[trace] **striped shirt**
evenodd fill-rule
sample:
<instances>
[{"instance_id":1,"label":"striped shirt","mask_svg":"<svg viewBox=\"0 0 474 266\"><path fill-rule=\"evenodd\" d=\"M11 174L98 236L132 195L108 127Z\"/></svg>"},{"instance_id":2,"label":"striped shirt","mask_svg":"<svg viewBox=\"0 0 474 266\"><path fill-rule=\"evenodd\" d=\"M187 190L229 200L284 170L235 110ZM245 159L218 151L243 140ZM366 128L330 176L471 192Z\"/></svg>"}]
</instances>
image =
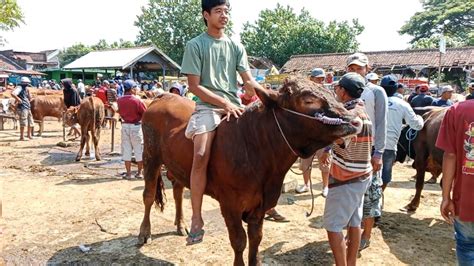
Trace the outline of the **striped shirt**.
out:
<instances>
[{"instance_id":1,"label":"striped shirt","mask_svg":"<svg viewBox=\"0 0 474 266\"><path fill-rule=\"evenodd\" d=\"M333 143L331 146L333 154L333 159L330 171L330 175L333 183L369 176L372 171L371 158L372 144L373 140L372 135L372 124L364 107L363 101L359 99L355 99L345 103L344 105L346 109L355 114L361 119L363 124L361 132L355 137L351 138L350 142L343 145Z\"/></svg>"}]
</instances>

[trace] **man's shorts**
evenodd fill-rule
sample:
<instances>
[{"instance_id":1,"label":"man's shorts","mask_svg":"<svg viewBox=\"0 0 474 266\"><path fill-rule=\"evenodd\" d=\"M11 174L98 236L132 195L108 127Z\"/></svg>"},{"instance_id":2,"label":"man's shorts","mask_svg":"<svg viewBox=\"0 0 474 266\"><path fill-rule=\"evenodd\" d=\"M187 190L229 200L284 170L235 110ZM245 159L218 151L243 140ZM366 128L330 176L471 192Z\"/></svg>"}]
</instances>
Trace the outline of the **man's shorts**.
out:
<instances>
[{"instance_id":1,"label":"man's shorts","mask_svg":"<svg viewBox=\"0 0 474 266\"><path fill-rule=\"evenodd\" d=\"M324 152L324 148L321 149L316 151L317 152L313 155L318 159L318 164L319 168L321 171L322 172L328 173L330 170L332 160L332 156L330 152L329 155L329 162L328 164L324 164L321 160L321 156L322 156ZM305 159L301 159L300 163L300 167L299 167L301 171L306 171L312 164L313 160L313 156L310 157Z\"/></svg>"},{"instance_id":2,"label":"man's shorts","mask_svg":"<svg viewBox=\"0 0 474 266\"><path fill-rule=\"evenodd\" d=\"M193 140L194 136L205 133L214 131L221 122L222 114L214 109L203 107L198 106L195 111L192 115L188 123L187 127L185 131L185 135L187 138Z\"/></svg>"},{"instance_id":3,"label":"man's shorts","mask_svg":"<svg viewBox=\"0 0 474 266\"><path fill-rule=\"evenodd\" d=\"M365 180L358 182L350 183L330 188L326 199L323 220L323 227L330 232L341 232L346 226L353 227L360 227L362 219L363 198L366 190L370 183L371 178L369 175Z\"/></svg>"},{"instance_id":4,"label":"man's shorts","mask_svg":"<svg viewBox=\"0 0 474 266\"><path fill-rule=\"evenodd\" d=\"M125 161L131 161L132 155L132 150L134 154L137 162L142 161L143 149L143 136L141 126L141 124L136 125L134 124L129 124L123 123L121 133L122 133L121 137L122 145L122 159Z\"/></svg>"},{"instance_id":5,"label":"man's shorts","mask_svg":"<svg viewBox=\"0 0 474 266\"><path fill-rule=\"evenodd\" d=\"M18 110L19 120L20 127L26 127L24 126L33 127L34 125L34 123L32 115L31 110L27 109L21 109L23 110Z\"/></svg>"},{"instance_id":6,"label":"man's shorts","mask_svg":"<svg viewBox=\"0 0 474 266\"><path fill-rule=\"evenodd\" d=\"M381 213L382 201L381 202L382 194L382 190L381 171L373 173L373 177L367 190L364 196L363 216L364 220L366 218L380 217Z\"/></svg>"}]
</instances>

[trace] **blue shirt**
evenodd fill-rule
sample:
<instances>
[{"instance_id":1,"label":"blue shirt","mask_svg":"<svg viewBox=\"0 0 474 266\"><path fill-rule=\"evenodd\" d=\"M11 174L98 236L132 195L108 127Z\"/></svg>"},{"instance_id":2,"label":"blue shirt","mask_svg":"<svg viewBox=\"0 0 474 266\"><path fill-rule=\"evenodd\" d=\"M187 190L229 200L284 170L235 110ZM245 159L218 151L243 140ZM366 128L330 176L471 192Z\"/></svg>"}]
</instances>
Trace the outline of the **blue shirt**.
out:
<instances>
[{"instance_id":1,"label":"blue shirt","mask_svg":"<svg viewBox=\"0 0 474 266\"><path fill-rule=\"evenodd\" d=\"M410 104L413 108L418 107L422 107L431 106L434 100L432 97L425 94L420 94L416 96L415 96L410 103Z\"/></svg>"},{"instance_id":2,"label":"blue shirt","mask_svg":"<svg viewBox=\"0 0 474 266\"><path fill-rule=\"evenodd\" d=\"M432 106L436 106L443 107L452 106L453 104L453 102L448 99L449 100L444 100L440 98L441 99L435 99L432 104Z\"/></svg>"},{"instance_id":3,"label":"blue shirt","mask_svg":"<svg viewBox=\"0 0 474 266\"><path fill-rule=\"evenodd\" d=\"M124 95L124 91L123 86L122 84L119 84L117 90L117 95L118 97L122 97Z\"/></svg>"}]
</instances>

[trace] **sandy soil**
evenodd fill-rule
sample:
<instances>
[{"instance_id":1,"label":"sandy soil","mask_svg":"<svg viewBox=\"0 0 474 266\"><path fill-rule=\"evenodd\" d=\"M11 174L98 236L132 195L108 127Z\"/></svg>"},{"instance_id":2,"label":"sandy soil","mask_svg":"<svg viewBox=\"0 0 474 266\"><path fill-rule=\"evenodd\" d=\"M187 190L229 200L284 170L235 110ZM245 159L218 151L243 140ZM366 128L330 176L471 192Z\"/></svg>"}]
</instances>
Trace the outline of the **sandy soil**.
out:
<instances>
[{"instance_id":1,"label":"sandy soil","mask_svg":"<svg viewBox=\"0 0 474 266\"><path fill-rule=\"evenodd\" d=\"M0 264L22 265L28 264L89 263L98 262L128 264L132 263L195 264L208 264L227 265L232 263L233 255L225 225L216 201L206 196L204 202L204 217L206 224L206 235L203 244L187 247L184 238L175 234L174 219L174 206L170 184L167 183L168 204L163 214L154 209L152 213L152 226L153 242L142 247L136 247L137 237L143 213L142 196L143 180L129 181L120 179L117 174L123 170L119 155L110 155L110 130L103 131L100 148L104 156L104 161L84 160L79 163L73 161L78 148L78 141L66 149L55 145L62 140L61 125L56 121L46 121L44 137L24 142L17 141L19 135L8 123L6 131L0 131L0 174L1 186L0 195L3 201L3 216L0 222L2 245ZM438 211L441 195L439 185L426 185L420 207L416 213L408 214L398 210L408 203L414 193L414 183L408 180L415 171L408 165L397 164L394 170L394 181L386 191L384 213L380 226L374 229L371 246L362 252L359 262L363 265L388 265L411 264L426 265L455 264L453 229L442 221ZM310 193L299 195L292 193L282 194L277 209L292 221L288 223L265 222L263 239L259 255L263 263L271 265L282 264L331 264L333 260L322 223L324 200L320 195L320 171L313 171L313 189L317 195L314 214L308 218L304 217L311 205ZM190 218L189 194L187 190L184 204L186 221ZM116 131L115 149L119 150L120 131ZM78 248L82 244L92 249L88 252L83 252ZM286 178L296 178L302 183L302 177L290 175Z\"/></svg>"}]
</instances>

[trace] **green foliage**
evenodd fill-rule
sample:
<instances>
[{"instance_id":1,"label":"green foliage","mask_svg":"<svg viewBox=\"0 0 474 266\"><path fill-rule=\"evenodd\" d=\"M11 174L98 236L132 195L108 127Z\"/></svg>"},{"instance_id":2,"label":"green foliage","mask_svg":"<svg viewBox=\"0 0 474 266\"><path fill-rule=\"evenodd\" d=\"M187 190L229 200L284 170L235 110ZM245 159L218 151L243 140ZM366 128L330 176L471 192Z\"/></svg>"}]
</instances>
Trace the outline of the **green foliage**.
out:
<instances>
[{"instance_id":1,"label":"green foliage","mask_svg":"<svg viewBox=\"0 0 474 266\"><path fill-rule=\"evenodd\" d=\"M414 44L418 42L424 44L429 43L431 38L444 34L445 36L454 40L451 44L457 46L474 45L474 1L464 0L422 0L424 11L418 12L400 29L399 33L413 35L413 39L409 43ZM449 48L449 41L447 45ZM415 44L418 46L422 44Z\"/></svg>"},{"instance_id":2,"label":"green foliage","mask_svg":"<svg viewBox=\"0 0 474 266\"><path fill-rule=\"evenodd\" d=\"M439 48L440 35L436 35L438 36L432 36L428 38L423 38L411 44L411 49L435 49ZM461 47L465 45L465 41L458 39L460 38L449 37L445 37L446 43L446 47L454 48L459 47Z\"/></svg>"},{"instance_id":3,"label":"green foliage","mask_svg":"<svg viewBox=\"0 0 474 266\"><path fill-rule=\"evenodd\" d=\"M201 0L188 0L185 5L180 1L149 0L148 6L142 7L142 14L138 16L135 24L139 29L139 33L137 37L137 43L142 44L154 44L171 58L179 64L181 63L186 43L193 38L206 31L206 27L204 23L201 11ZM231 35L232 22L228 21L227 34Z\"/></svg>"},{"instance_id":4,"label":"green foliage","mask_svg":"<svg viewBox=\"0 0 474 266\"><path fill-rule=\"evenodd\" d=\"M15 0L0 0L0 31L8 31L13 29L17 27L22 23L24 23L23 18L23 14L20 8ZM3 45L4 40L0 35L0 46Z\"/></svg>"},{"instance_id":5,"label":"green foliage","mask_svg":"<svg viewBox=\"0 0 474 266\"><path fill-rule=\"evenodd\" d=\"M299 54L340 52L351 52L357 50L359 44L355 38L362 33L364 27L359 24L357 20L353 20L352 24L346 21L340 22L333 21L327 24L312 17L308 11L303 9L300 14L296 14L290 6L284 7L278 4L274 10L267 9L260 12L258 20L254 23L247 22L244 27L241 37L242 42L246 48L249 55L265 57L271 60L277 65L282 66L292 55Z\"/></svg>"},{"instance_id":6,"label":"green foliage","mask_svg":"<svg viewBox=\"0 0 474 266\"><path fill-rule=\"evenodd\" d=\"M106 40L102 39L95 44L90 46L85 45L81 43L78 43L66 48L60 52L59 56L60 66L64 66L74 61L78 58L83 56L88 53L92 51L96 51L108 49L126 48L135 47L134 43L120 39L118 42L116 41L109 45Z\"/></svg>"}]
</instances>

